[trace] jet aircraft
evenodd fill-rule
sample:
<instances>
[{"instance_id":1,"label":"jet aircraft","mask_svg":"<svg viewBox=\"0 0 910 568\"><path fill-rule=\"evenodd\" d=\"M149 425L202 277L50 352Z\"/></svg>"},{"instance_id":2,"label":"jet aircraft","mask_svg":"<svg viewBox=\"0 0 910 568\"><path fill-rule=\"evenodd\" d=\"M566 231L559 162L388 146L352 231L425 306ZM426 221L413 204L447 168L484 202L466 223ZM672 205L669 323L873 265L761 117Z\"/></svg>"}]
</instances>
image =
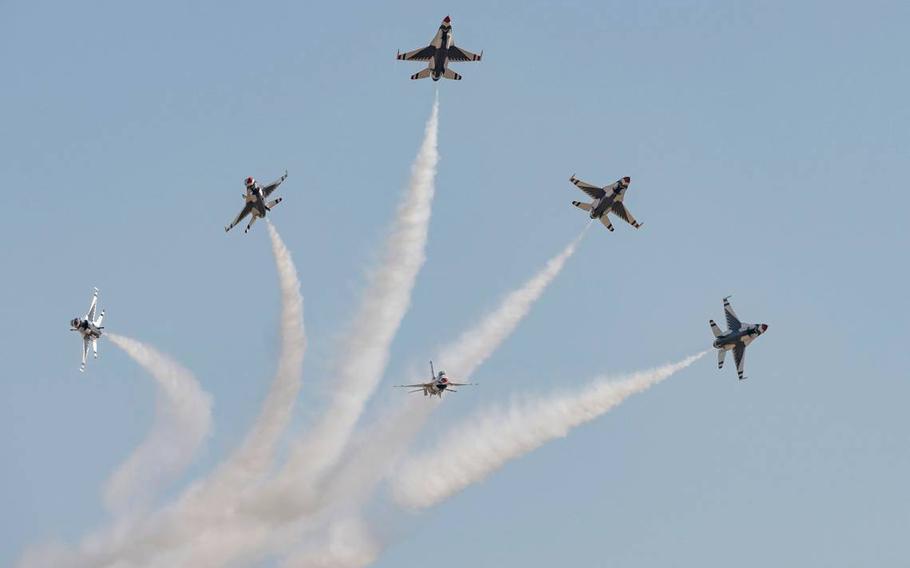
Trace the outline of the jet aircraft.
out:
<instances>
[{"instance_id":1,"label":"jet aircraft","mask_svg":"<svg viewBox=\"0 0 910 568\"><path fill-rule=\"evenodd\" d=\"M458 392L450 387L455 386L467 386L476 384L474 383L464 383L452 382L446 375L445 371L439 371L437 375L430 360L431 378L430 382L425 383L401 385L394 385L395 387L406 388L414 388L408 393L423 392L424 396L437 396L441 398L443 392Z\"/></svg>"},{"instance_id":2,"label":"jet aircraft","mask_svg":"<svg viewBox=\"0 0 910 568\"><path fill-rule=\"evenodd\" d=\"M614 227L608 217L608 213L613 213L636 228L640 228L643 224L638 222L626 208L623 203L625 192L631 183L631 178L627 176L609 185L602 188L583 181L572 175L569 181L595 200L591 203L585 203L573 200L572 204L581 209L590 212L590 219L600 219L601 223L610 231L614 231Z\"/></svg>"},{"instance_id":3,"label":"jet aircraft","mask_svg":"<svg viewBox=\"0 0 910 568\"><path fill-rule=\"evenodd\" d=\"M102 335L103 326L104 310L95 318L99 289L95 287L89 310L83 318L75 318L70 321L72 331L76 331L81 334L83 341L82 359L80 372L84 372L85 368L88 349L90 344L93 350L95 359L98 359L97 341Z\"/></svg>"},{"instance_id":4,"label":"jet aircraft","mask_svg":"<svg viewBox=\"0 0 910 568\"><path fill-rule=\"evenodd\" d=\"M404 53L398 52L396 56L398 60L416 61L428 61L428 67L411 76L412 80L431 77L433 81L438 81L440 77L453 80L461 80L462 76L448 68L448 62L467 62L478 61L482 59L483 52L479 55L455 46L452 33L451 18L447 15L443 20L434 38L428 46Z\"/></svg>"},{"instance_id":5,"label":"jet aircraft","mask_svg":"<svg viewBox=\"0 0 910 568\"><path fill-rule=\"evenodd\" d=\"M245 217L251 213L252 217L243 233L247 233L258 218L266 216L267 212L282 201L281 197L268 202L264 200L270 196L287 177L287 170L278 180L277 180L263 187L259 185L255 179L251 177L246 178L245 182L246 192L242 197L245 201L245 205L241 211L230 225L225 226L225 231L228 231L236 225Z\"/></svg>"},{"instance_id":6,"label":"jet aircraft","mask_svg":"<svg viewBox=\"0 0 910 568\"><path fill-rule=\"evenodd\" d=\"M722 370L726 352L732 349L739 379L744 380L744 356L746 348L759 336L766 332L769 326L765 324L754 324L742 323L737 316L728 300L730 296L723 298L723 303L728 331L722 332L713 319L708 321L715 338L712 346L718 350L718 368Z\"/></svg>"}]
</instances>

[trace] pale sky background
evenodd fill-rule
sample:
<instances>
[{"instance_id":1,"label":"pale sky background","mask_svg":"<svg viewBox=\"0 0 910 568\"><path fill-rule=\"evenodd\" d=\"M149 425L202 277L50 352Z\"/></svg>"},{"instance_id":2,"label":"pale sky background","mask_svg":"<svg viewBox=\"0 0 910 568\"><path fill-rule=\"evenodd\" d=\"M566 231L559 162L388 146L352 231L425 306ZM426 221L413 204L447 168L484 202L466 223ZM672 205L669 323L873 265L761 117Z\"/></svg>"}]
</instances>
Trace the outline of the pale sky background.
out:
<instances>
[{"instance_id":1,"label":"pale sky background","mask_svg":"<svg viewBox=\"0 0 910 568\"><path fill-rule=\"evenodd\" d=\"M905 2L329 2L56 2L0 1L0 166L8 199L0 230L4 329L0 390L0 566L12 563L28 545L57 540L71 543L107 520L99 495L105 478L146 434L154 408L154 383L108 341L83 376L78 373L80 345L67 320L86 311L92 286L100 287L109 330L149 342L190 368L214 398L215 434L182 482L208 471L246 433L271 376L277 349L278 290L265 228L221 230L241 206L242 181L248 174L267 181L289 170L273 220L293 253L302 279L309 349L296 432L323 406L327 369L406 181L437 87L440 94L440 164L427 259L377 399L405 396L387 385L422 378L425 361L562 248L587 221L569 202L583 196L566 181L572 173L600 185L631 175L627 205L645 227L591 228L578 253L512 338L472 377L483 385L445 400L426 436L456 436L460 418L525 390L542 393L579 387L596 375L648 368L710 347L709 318L722 319L721 297L730 293L743 321L770 323L770 331L747 351L747 381L737 382L734 369L717 370L713 354L596 421L524 457L432 511L398 518L395 541L377 567L612 566L906 566L910 560L910 429L908 365L907 171L910 148L910 6ZM394 52L425 46L446 14L452 14L456 44L485 55L482 63L453 65L462 82L408 81L421 65L395 61Z\"/></svg>"}]
</instances>

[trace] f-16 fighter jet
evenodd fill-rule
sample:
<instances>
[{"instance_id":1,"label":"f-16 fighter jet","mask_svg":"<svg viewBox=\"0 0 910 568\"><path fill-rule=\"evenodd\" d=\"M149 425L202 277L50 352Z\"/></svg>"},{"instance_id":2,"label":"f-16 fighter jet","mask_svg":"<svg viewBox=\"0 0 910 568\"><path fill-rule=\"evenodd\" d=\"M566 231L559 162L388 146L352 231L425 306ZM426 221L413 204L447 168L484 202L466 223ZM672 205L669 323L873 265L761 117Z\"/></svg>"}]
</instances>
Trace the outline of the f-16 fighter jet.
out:
<instances>
[{"instance_id":1,"label":"f-16 fighter jet","mask_svg":"<svg viewBox=\"0 0 910 568\"><path fill-rule=\"evenodd\" d=\"M723 299L723 302L728 330L723 333L712 319L708 322L716 339L713 343L713 347L718 349L718 369L723 367L726 352L732 349L739 379L744 379L744 356L746 347L770 327L766 324L754 324L742 323L737 316L728 300L729 296Z\"/></svg>"},{"instance_id":2,"label":"f-16 fighter jet","mask_svg":"<svg viewBox=\"0 0 910 568\"><path fill-rule=\"evenodd\" d=\"M463 383L453 382L447 377L445 372L441 371L437 374L435 373L432 361L430 361L431 374L431 378L430 382L425 383L402 385L394 385L395 387L408 388L414 388L408 393L419 392L423 392L424 396L437 396L441 398L443 392L458 392L450 387L455 386L468 386L475 383Z\"/></svg>"},{"instance_id":3,"label":"f-16 fighter jet","mask_svg":"<svg viewBox=\"0 0 910 568\"><path fill-rule=\"evenodd\" d=\"M427 68L411 76L411 80L431 77L434 81L438 81L440 77L453 80L461 80L462 76L447 68L449 62L465 62L478 61L482 59L483 52L479 55L473 53L455 46L453 37L450 17L446 16L429 46L404 53L397 52L397 60L418 61L428 61Z\"/></svg>"},{"instance_id":4,"label":"f-16 fighter jet","mask_svg":"<svg viewBox=\"0 0 910 568\"><path fill-rule=\"evenodd\" d=\"M636 228L642 226L625 207L623 203L625 193L632 179L628 176L602 188L580 180L573 175L569 181L587 194L594 200L591 204L577 201L572 202L576 207L589 212L591 219L599 219L606 228L612 232L614 228L608 217L608 213L613 213Z\"/></svg>"},{"instance_id":5,"label":"f-16 fighter jet","mask_svg":"<svg viewBox=\"0 0 910 568\"><path fill-rule=\"evenodd\" d=\"M271 195L287 177L287 170L285 173L277 180L263 187L252 177L248 177L245 181L246 191L243 197L245 204L241 211L230 225L225 226L225 231L228 231L236 225L245 217L251 213L252 217L243 233L247 233L258 218L266 216L267 212L282 201L280 197L266 203L265 199Z\"/></svg>"},{"instance_id":6,"label":"f-16 fighter jet","mask_svg":"<svg viewBox=\"0 0 910 568\"><path fill-rule=\"evenodd\" d=\"M93 297L88 311L83 318L75 318L71 320L71 330L79 332L83 340L82 361L81 363L80 372L84 372L89 345L91 344L94 354L94 358L98 358L97 341L102 335L104 327L101 325L104 317L104 309L96 319L95 315L98 299L99 290L94 288Z\"/></svg>"}]
</instances>

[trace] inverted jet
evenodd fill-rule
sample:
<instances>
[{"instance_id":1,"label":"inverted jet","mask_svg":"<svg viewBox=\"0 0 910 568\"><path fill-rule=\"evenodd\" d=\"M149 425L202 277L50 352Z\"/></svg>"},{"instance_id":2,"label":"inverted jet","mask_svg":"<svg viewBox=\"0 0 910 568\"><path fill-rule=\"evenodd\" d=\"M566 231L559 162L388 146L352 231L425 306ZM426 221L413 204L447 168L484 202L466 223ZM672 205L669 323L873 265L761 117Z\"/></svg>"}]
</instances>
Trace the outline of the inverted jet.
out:
<instances>
[{"instance_id":1,"label":"inverted jet","mask_svg":"<svg viewBox=\"0 0 910 568\"><path fill-rule=\"evenodd\" d=\"M630 177L624 177L611 184L604 187L599 187L581 180L572 175L569 181L594 200L591 204L573 200L572 204L580 209L589 212L591 219L598 219L610 232L615 230L607 214L611 212L637 229L642 226L627 209L623 203L623 199L631 181Z\"/></svg>"},{"instance_id":2,"label":"inverted jet","mask_svg":"<svg viewBox=\"0 0 910 568\"><path fill-rule=\"evenodd\" d=\"M395 387L404 388L410 388L415 389L407 392L411 393L418 392L423 392L424 396L437 396L441 398L443 392L458 392L450 387L457 386L468 386L476 383L464 383L454 382L449 379L444 371L439 371L437 375L434 370L432 361L430 361L431 377L431 381L424 383L401 385L394 385Z\"/></svg>"},{"instance_id":3,"label":"inverted jet","mask_svg":"<svg viewBox=\"0 0 910 568\"><path fill-rule=\"evenodd\" d=\"M104 310L96 317L95 317L99 291L97 287L94 291L89 310L82 318L75 318L70 321L71 326L71 330L79 332L83 340L82 360L80 370L80 372L84 372L86 364L86 359L90 344L94 353L94 358L98 358L97 340L102 336L104 327L102 325L104 314Z\"/></svg>"},{"instance_id":4,"label":"inverted jet","mask_svg":"<svg viewBox=\"0 0 910 568\"><path fill-rule=\"evenodd\" d=\"M744 380L744 356L746 348L758 337L767 331L769 326L765 324L750 324L741 322L735 313L729 301L729 296L723 299L723 303L728 331L722 332L713 319L708 321L715 338L712 346L718 350L718 368L722 370L726 352L732 349L739 379Z\"/></svg>"},{"instance_id":5,"label":"inverted jet","mask_svg":"<svg viewBox=\"0 0 910 568\"><path fill-rule=\"evenodd\" d=\"M283 198L279 197L266 203L266 200L279 186L288 177L287 171L277 180L262 187L254 178L250 177L246 178L245 183L246 192L242 196L246 204L231 224L224 227L226 232L232 228L248 215L252 217L243 233L247 233L258 218L263 217L274 207L281 202Z\"/></svg>"},{"instance_id":6,"label":"inverted jet","mask_svg":"<svg viewBox=\"0 0 910 568\"><path fill-rule=\"evenodd\" d=\"M398 60L415 61L428 61L428 67L411 76L412 80L431 77L433 81L438 81L440 77L453 80L461 80L462 76L448 68L448 62L467 62L478 61L482 59L483 51L479 55L455 46L452 33L451 18L447 15L443 20L434 38L428 46L404 53L398 52L396 56Z\"/></svg>"}]
</instances>

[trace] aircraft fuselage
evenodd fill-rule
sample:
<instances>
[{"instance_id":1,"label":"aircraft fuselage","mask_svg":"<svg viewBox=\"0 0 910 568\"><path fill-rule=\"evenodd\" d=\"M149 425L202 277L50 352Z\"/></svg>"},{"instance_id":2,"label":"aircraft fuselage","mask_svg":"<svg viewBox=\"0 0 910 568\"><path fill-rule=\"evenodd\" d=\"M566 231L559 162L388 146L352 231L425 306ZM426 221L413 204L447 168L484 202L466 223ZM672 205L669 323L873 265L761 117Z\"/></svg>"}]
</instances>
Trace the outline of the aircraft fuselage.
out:
<instances>
[{"instance_id":1,"label":"aircraft fuselage","mask_svg":"<svg viewBox=\"0 0 910 568\"><path fill-rule=\"evenodd\" d=\"M593 220L601 217L605 214L610 211L617 195L618 194L611 193L599 199L595 199L592 205L590 216Z\"/></svg>"},{"instance_id":2,"label":"aircraft fuselage","mask_svg":"<svg viewBox=\"0 0 910 568\"><path fill-rule=\"evenodd\" d=\"M731 350L741 343L746 346L763 333L759 325L752 325L733 332L729 332L716 338L713 344L714 348L726 350Z\"/></svg>"},{"instance_id":3,"label":"aircraft fuselage","mask_svg":"<svg viewBox=\"0 0 910 568\"><path fill-rule=\"evenodd\" d=\"M79 318L75 318L70 322L72 330L79 332L84 338L95 339L101 337L103 333L99 327L94 325L93 323L87 320Z\"/></svg>"},{"instance_id":4,"label":"aircraft fuselage","mask_svg":"<svg viewBox=\"0 0 910 568\"><path fill-rule=\"evenodd\" d=\"M451 26L446 25L442 25L432 43L436 50L433 58L432 71L431 77L433 81L438 81L446 71L448 56L448 49L452 43Z\"/></svg>"},{"instance_id":5,"label":"aircraft fuselage","mask_svg":"<svg viewBox=\"0 0 910 568\"><path fill-rule=\"evenodd\" d=\"M262 188L257 185L256 187L248 191L247 195L245 197L246 200L252 203L253 207L251 213L256 216L261 217L265 217L267 213L268 209L265 204L265 198L262 191Z\"/></svg>"}]
</instances>

